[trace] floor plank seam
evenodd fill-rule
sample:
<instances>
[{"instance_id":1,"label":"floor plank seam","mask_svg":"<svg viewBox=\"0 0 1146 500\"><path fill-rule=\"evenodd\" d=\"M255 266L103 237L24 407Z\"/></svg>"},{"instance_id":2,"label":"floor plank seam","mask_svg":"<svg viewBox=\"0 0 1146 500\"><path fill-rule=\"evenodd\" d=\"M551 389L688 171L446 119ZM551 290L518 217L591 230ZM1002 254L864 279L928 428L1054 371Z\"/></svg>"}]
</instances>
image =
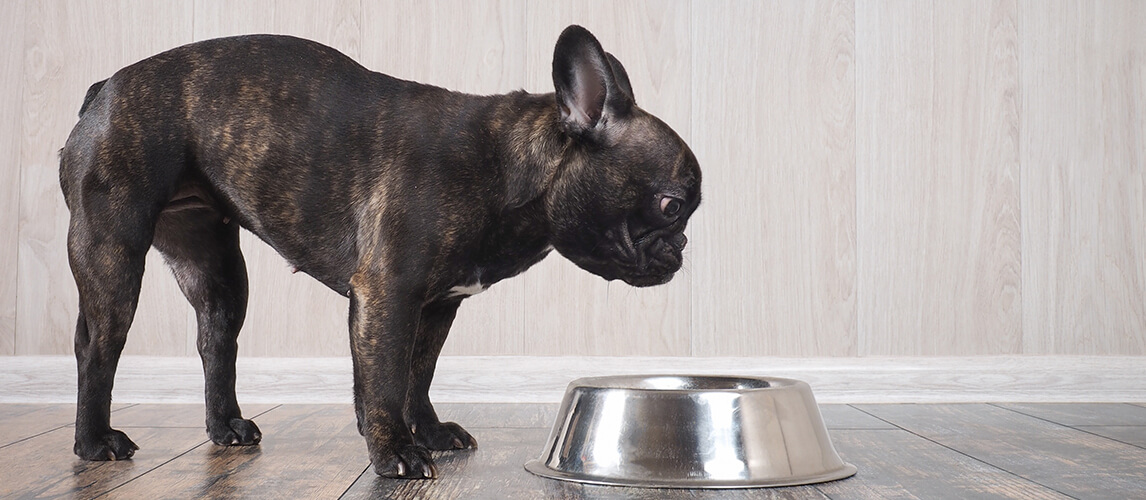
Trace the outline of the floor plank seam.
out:
<instances>
[{"instance_id":1,"label":"floor plank seam","mask_svg":"<svg viewBox=\"0 0 1146 500\"><path fill-rule=\"evenodd\" d=\"M100 493L92 498L98 498L105 497L114 491L142 477L163 467L205 445L210 443L209 439L202 441L195 445L167 460L151 468L104 492ZM282 406L283 405L277 405L260 412L249 419L254 419ZM138 406L134 404L131 406Z\"/></svg>"},{"instance_id":2,"label":"floor plank seam","mask_svg":"<svg viewBox=\"0 0 1146 500\"><path fill-rule=\"evenodd\" d=\"M151 468L135 476L128 479L122 483L96 495L91 498L100 498L105 497L116 490L151 473L180 458L210 442L209 440L204 440L195 445L167 460L162 462Z\"/></svg>"},{"instance_id":3,"label":"floor plank seam","mask_svg":"<svg viewBox=\"0 0 1146 500\"><path fill-rule=\"evenodd\" d=\"M960 450L903 427L895 423L859 408L854 405L849 405L856 409L912 435L958 454L994 469L996 469L1021 480L1072 499L1079 500L1075 496L1067 494L1057 489L1021 475Z\"/></svg>"},{"instance_id":4,"label":"floor plank seam","mask_svg":"<svg viewBox=\"0 0 1146 500\"><path fill-rule=\"evenodd\" d=\"M1087 434L1107 440L1123 444L1141 449L1146 449L1145 447L1100 434L1095 433L1084 428L1089 426L1077 425L1070 425L1027 413L1019 410L994 404L990 404L990 406L1010 411L1021 415L1039 420L1069 429ZM1129 425L1127 427L1139 427L1141 426ZM1092 427L1103 427L1100 425L1096 425ZM1142 426L1146 431L1146 426Z\"/></svg>"},{"instance_id":5,"label":"floor plank seam","mask_svg":"<svg viewBox=\"0 0 1146 500\"><path fill-rule=\"evenodd\" d=\"M27 436L0 446L1 449L24 442L67 427L73 426L75 423L68 422L32 435ZM133 403L120 408L111 410L113 414L119 411L136 406L138 406L138 403Z\"/></svg>"},{"instance_id":6,"label":"floor plank seam","mask_svg":"<svg viewBox=\"0 0 1146 500\"><path fill-rule=\"evenodd\" d=\"M367 464L359 475L355 476L353 480L349 482L349 483L342 493L338 496L339 500L344 499L358 482L363 479L363 477L366 473L371 471L371 463L367 461Z\"/></svg>"},{"instance_id":7,"label":"floor plank seam","mask_svg":"<svg viewBox=\"0 0 1146 500\"><path fill-rule=\"evenodd\" d=\"M1108 440L1140 449L1146 450L1146 446L1139 445L1093 432L1086 429L1087 426L1068 426L1068 428L1091 435ZM1141 427L1145 433L1146 431L1146 426L1125 426L1128 427ZM1093 426L1096 427L1104 427L1102 426Z\"/></svg>"},{"instance_id":8,"label":"floor plank seam","mask_svg":"<svg viewBox=\"0 0 1146 500\"><path fill-rule=\"evenodd\" d=\"M31 435L24 437L3 445L0 445L0 451L7 447L19 444L32 439L48 434L67 427L72 424L62 424L62 425Z\"/></svg>"},{"instance_id":9,"label":"floor plank seam","mask_svg":"<svg viewBox=\"0 0 1146 500\"><path fill-rule=\"evenodd\" d=\"M824 498L828 500L833 500L833 498L828 494L822 490L818 484L814 485L812 485L812 488Z\"/></svg>"}]
</instances>

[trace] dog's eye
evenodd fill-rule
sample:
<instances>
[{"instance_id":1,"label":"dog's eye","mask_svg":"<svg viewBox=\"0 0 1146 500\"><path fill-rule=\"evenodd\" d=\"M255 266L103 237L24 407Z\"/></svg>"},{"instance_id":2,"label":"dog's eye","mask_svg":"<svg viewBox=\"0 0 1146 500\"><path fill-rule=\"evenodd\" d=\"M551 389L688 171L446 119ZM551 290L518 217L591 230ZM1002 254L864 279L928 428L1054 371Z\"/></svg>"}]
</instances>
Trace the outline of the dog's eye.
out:
<instances>
[{"instance_id":1,"label":"dog's eye","mask_svg":"<svg viewBox=\"0 0 1146 500\"><path fill-rule=\"evenodd\" d=\"M663 196L660 202L660 207L662 214L666 217L671 219L678 216L683 206L681 201L679 199L669 196Z\"/></svg>"}]
</instances>

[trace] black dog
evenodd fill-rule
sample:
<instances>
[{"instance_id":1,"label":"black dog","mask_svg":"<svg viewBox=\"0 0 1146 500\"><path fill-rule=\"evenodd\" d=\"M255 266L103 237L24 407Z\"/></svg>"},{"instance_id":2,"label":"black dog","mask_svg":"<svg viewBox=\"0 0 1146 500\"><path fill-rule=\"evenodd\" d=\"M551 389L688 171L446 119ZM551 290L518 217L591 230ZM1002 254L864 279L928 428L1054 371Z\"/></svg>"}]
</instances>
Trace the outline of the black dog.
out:
<instances>
[{"instance_id":1,"label":"black dog","mask_svg":"<svg viewBox=\"0 0 1146 500\"><path fill-rule=\"evenodd\" d=\"M262 436L253 422L242 418L234 393L236 349L247 301L247 276L239 245L239 226L253 232L298 268L348 298L356 413L377 474L394 477L434 477L429 451L474 447L477 442L457 424L440 422L427 396L436 360L461 300L542 260L552 248L591 273L643 287L668 282L681 265L685 223L700 202L700 169L690 149L666 124L636 106L625 69L587 30L573 25L560 34L553 59L554 94L465 95L372 72L327 46L287 36L248 36L210 40L176 48L127 67L89 89L78 122L61 153L61 185L71 214L67 249L81 300L75 339L79 387L74 453L92 461L130 458L138 447L123 433L110 427L110 403L114 374L137 303L147 250L153 246L162 253L198 317L198 346L206 377L206 427L212 442L223 445L257 444Z\"/></svg>"}]
</instances>

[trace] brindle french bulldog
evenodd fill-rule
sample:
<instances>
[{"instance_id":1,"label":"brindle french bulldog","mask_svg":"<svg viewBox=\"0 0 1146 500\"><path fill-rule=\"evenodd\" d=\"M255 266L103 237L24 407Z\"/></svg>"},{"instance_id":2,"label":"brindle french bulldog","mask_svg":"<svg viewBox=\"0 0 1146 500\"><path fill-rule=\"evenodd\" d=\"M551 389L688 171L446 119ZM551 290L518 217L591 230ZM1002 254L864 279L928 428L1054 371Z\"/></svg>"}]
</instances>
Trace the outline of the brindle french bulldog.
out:
<instances>
[{"instance_id":1,"label":"brindle french bulldog","mask_svg":"<svg viewBox=\"0 0 1146 500\"><path fill-rule=\"evenodd\" d=\"M252 445L262 439L257 425L241 416L235 393L237 336L244 321L248 287L238 228L253 232L297 268L348 298L356 416L376 472L387 477L426 478L436 475L429 451L475 447L475 439L457 424L440 422L427 396L437 358L462 299L527 269L554 249L579 266L606 279L647 287L667 282L681 266L685 224L699 204L701 175L696 158L682 139L664 123L637 106L624 68L586 29L570 25L556 43L552 70L556 94L466 95L369 71L337 50L289 36L244 36L204 41L173 49L127 67L89 88L76 125L61 152L60 182L70 213L68 253L80 299L75 341L79 383L74 453L87 460L126 460L139 448L124 433L110 427L110 402L115 370L136 308L147 250L153 245L165 258L198 318L198 346L205 372L207 433L219 445Z\"/></svg>"}]
</instances>

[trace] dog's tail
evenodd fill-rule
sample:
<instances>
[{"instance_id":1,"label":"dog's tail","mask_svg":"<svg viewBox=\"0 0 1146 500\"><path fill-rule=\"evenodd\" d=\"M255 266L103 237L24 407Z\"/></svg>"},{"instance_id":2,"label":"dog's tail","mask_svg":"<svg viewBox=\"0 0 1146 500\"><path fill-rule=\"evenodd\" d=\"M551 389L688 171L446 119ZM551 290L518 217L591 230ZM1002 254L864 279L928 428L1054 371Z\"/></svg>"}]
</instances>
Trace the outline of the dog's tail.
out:
<instances>
[{"instance_id":1,"label":"dog's tail","mask_svg":"<svg viewBox=\"0 0 1146 500\"><path fill-rule=\"evenodd\" d=\"M92 84L87 91L79 112L81 118L89 107L91 103L95 98L103 87L107 81L106 79Z\"/></svg>"}]
</instances>

